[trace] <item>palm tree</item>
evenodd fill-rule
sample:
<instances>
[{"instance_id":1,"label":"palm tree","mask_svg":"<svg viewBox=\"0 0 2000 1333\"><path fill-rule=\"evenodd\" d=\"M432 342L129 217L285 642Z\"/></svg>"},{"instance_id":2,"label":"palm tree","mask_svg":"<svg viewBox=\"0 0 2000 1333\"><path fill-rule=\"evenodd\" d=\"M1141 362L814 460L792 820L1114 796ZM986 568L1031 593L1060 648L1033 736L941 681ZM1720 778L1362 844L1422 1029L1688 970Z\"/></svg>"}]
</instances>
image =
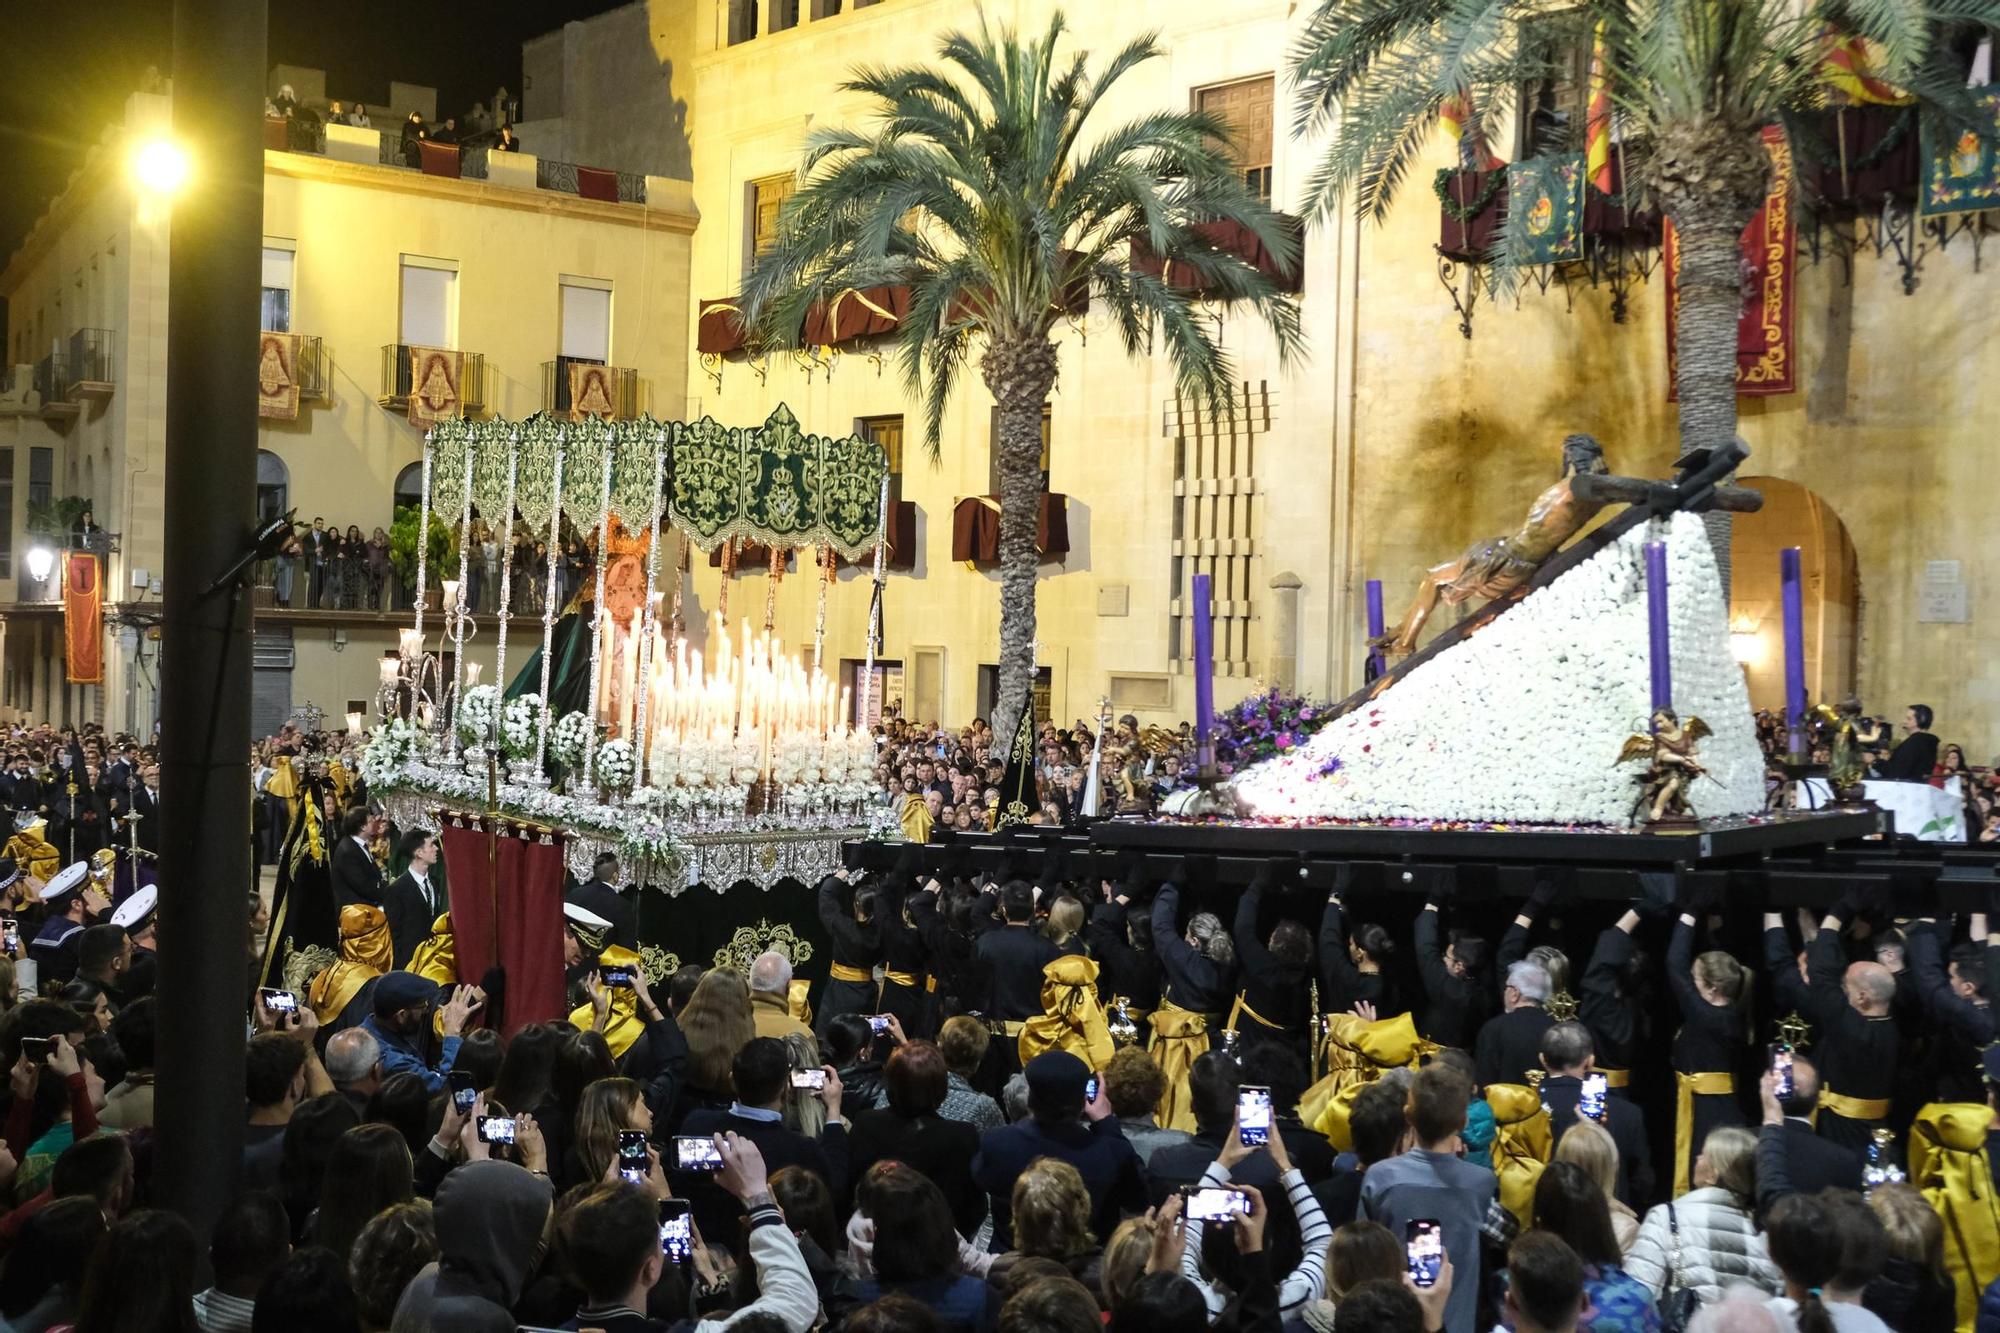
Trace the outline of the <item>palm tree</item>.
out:
<instances>
[{"instance_id":1,"label":"palm tree","mask_svg":"<svg viewBox=\"0 0 2000 1333\"><path fill-rule=\"evenodd\" d=\"M1297 304L1251 263L1205 238L1201 224L1232 223L1255 237L1284 269L1297 261L1297 240L1234 170L1224 123L1206 113L1162 109L1117 125L1101 125L1100 103L1122 76L1162 53L1152 34L1133 40L1092 74L1083 53L1057 57L1066 25L1058 12L1041 37L1025 42L1010 29L945 34L934 66L857 70L842 87L874 101L872 127L816 129L807 140L797 189L781 210L773 243L755 259L741 295L745 322L764 347L797 346L808 312L880 285L907 287L908 309L893 335L906 389L925 403L925 446L936 464L948 395L973 357L996 405L1001 620L996 728L1006 738L1028 703L1034 670L1036 551L1042 415L1059 370L1053 330L1087 293L1134 356L1164 345L1182 396L1225 411L1232 377L1231 360L1214 342L1195 293L1164 276L1188 274L1210 301L1249 306L1273 331L1280 354L1288 360L1300 344Z\"/></svg>"},{"instance_id":2,"label":"palm tree","mask_svg":"<svg viewBox=\"0 0 2000 1333\"><path fill-rule=\"evenodd\" d=\"M1682 449L1725 445L1736 436L1735 345L1741 294L1738 237L1766 196L1771 172L1761 141L1762 127L1829 104L1822 69L1831 33L1865 38L1879 58L1875 76L1916 96L1926 116L1957 125L1974 124L1965 60L1952 39L1979 26L2000 24L1997 0L1586 0L1561 10L1537 0L1321 0L1292 51L1299 130L1333 126L1332 140L1310 186L1311 211L1325 217L1348 195L1362 220L1382 221L1444 102L1468 96L1476 134L1482 109L1513 104L1520 88L1555 74L1554 54L1601 40L1605 88L1623 123L1629 196L1651 195L1674 228L1680 258L1676 380ZM1727 588L1727 516L1717 513L1711 531ZM1499 263L1519 244L1509 216L1494 252Z\"/></svg>"}]
</instances>

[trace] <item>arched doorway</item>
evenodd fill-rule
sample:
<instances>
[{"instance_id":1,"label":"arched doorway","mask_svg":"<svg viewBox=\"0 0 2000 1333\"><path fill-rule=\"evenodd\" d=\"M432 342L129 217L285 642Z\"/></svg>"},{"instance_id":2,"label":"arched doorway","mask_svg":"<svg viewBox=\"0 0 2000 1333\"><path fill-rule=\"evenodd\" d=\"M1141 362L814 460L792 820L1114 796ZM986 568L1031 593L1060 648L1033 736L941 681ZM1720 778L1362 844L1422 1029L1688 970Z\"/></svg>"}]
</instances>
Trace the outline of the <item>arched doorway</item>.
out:
<instances>
[{"instance_id":1,"label":"arched doorway","mask_svg":"<svg viewBox=\"0 0 2000 1333\"><path fill-rule=\"evenodd\" d=\"M259 449L257 457L257 515L260 523L282 516L288 509L289 472L287 467L279 456L267 450Z\"/></svg>"},{"instance_id":2,"label":"arched doorway","mask_svg":"<svg viewBox=\"0 0 2000 1333\"><path fill-rule=\"evenodd\" d=\"M394 487L392 513L407 507L419 507L422 499L422 463L412 463L401 469L397 475Z\"/></svg>"},{"instance_id":3,"label":"arched doorway","mask_svg":"<svg viewBox=\"0 0 2000 1333\"><path fill-rule=\"evenodd\" d=\"M1737 484L1761 492L1765 500L1760 512L1735 517L1732 544L1731 628L1739 662L1744 665L1752 706L1777 709L1784 706L1783 623L1780 563L1783 548L1795 546L1801 549L1805 675L1808 700L1836 704L1855 691L1860 585L1857 556L1841 518L1819 495L1792 481L1772 477L1745 477Z\"/></svg>"}]
</instances>

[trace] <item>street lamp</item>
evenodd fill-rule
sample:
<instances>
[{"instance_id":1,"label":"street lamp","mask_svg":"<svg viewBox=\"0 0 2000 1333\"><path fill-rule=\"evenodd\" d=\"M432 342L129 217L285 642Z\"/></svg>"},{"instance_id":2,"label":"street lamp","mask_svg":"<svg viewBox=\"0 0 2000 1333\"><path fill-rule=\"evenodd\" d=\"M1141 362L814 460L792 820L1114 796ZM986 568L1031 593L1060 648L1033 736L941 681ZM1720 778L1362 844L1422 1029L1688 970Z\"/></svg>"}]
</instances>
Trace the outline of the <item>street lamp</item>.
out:
<instances>
[{"instance_id":1,"label":"street lamp","mask_svg":"<svg viewBox=\"0 0 2000 1333\"><path fill-rule=\"evenodd\" d=\"M25 565L31 580L43 589L46 596L46 584L53 568L55 556L53 551L45 546L34 546L25 553Z\"/></svg>"},{"instance_id":2,"label":"street lamp","mask_svg":"<svg viewBox=\"0 0 2000 1333\"><path fill-rule=\"evenodd\" d=\"M191 173L190 162L184 149L171 138L160 137L146 140L137 145L131 156L131 171L136 182L149 194L162 197L171 197L179 193L185 185Z\"/></svg>"}]
</instances>

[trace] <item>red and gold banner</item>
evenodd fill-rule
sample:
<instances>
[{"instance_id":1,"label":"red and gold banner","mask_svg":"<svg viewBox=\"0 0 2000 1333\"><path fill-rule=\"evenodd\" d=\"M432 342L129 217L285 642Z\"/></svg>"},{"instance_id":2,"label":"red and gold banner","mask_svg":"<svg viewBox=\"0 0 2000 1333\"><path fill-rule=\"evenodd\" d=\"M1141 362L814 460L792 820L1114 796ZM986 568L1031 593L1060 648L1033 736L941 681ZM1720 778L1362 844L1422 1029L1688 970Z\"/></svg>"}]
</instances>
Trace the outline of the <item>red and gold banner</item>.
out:
<instances>
[{"instance_id":1,"label":"red and gold banner","mask_svg":"<svg viewBox=\"0 0 2000 1333\"><path fill-rule=\"evenodd\" d=\"M1779 127L1769 126L1763 130L1763 143L1774 169L1767 198L1740 237L1741 261L1745 277L1745 296L1738 320L1736 386L1738 396L1772 396L1797 391L1795 320L1797 252L1796 223L1791 209L1795 170L1791 146ZM1676 323L1680 258L1671 221L1665 230L1666 320L1669 401L1677 401Z\"/></svg>"},{"instance_id":2,"label":"red and gold banner","mask_svg":"<svg viewBox=\"0 0 2000 1333\"><path fill-rule=\"evenodd\" d=\"M102 683L102 658L103 626L101 565L96 555L80 551L64 551L62 555L62 575L66 671L68 683Z\"/></svg>"},{"instance_id":3,"label":"red and gold banner","mask_svg":"<svg viewBox=\"0 0 2000 1333\"><path fill-rule=\"evenodd\" d=\"M413 345L409 350L411 358L411 391L408 402L408 419L413 426L425 428L442 419L461 416L460 386L463 369L462 355L454 351Z\"/></svg>"},{"instance_id":4,"label":"red and gold banner","mask_svg":"<svg viewBox=\"0 0 2000 1333\"><path fill-rule=\"evenodd\" d=\"M603 365L569 362L566 367L568 382L567 386L572 420L579 421L591 418L611 418L616 415L615 394L611 368Z\"/></svg>"},{"instance_id":5,"label":"red and gold banner","mask_svg":"<svg viewBox=\"0 0 2000 1333\"><path fill-rule=\"evenodd\" d=\"M260 334L258 357L258 414L260 418L294 420L298 417L301 396L297 373L297 363L300 339L296 334L265 331Z\"/></svg>"},{"instance_id":6,"label":"red and gold banner","mask_svg":"<svg viewBox=\"0 0 2000 1333\"><path fill-rule=\"evenodd\" d=\"M441 844L452 891L449 905L459 981L477 985L494 965L503 968L508 976L501 1035L510 1037L528 1023L556 1021L568 1012L562 942L564 862L561 838L505 824L492 835L466 816L447 813L441 827Z\"/></svg>"}]
</instances>

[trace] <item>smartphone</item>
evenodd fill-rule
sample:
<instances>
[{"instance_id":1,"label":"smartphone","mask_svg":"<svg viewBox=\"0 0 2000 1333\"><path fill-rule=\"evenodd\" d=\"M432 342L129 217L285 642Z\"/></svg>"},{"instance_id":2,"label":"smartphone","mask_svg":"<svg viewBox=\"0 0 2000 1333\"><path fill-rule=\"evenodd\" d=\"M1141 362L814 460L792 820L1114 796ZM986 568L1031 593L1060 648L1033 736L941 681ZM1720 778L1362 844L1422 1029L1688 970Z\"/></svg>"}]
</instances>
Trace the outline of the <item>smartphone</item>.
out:
<instances>
[{"instance_id":1,"label":"smartphone","mask_svg":"<svg viewBox=\"0 0 2000 1333\"><path fill-rule=\"evenodd\" d=\"M634 1183L642 1183L646 1180L650 1167L647 1136L643 1131L621 1130L618 1136L618 1153L620 1174L625 1179Z\"/></svg>"},{"instance_id":2,"label":"smartphone","mask_svg":"<svg viewBox=\"0 0 2000 1333\"><path fill-rule=\"evenodd\" d=\"M885 1015L869 1015L867 1020L874 1034L879 1036L889 1032L889 1018Z\"/></svg>"},{"instance_id":3,"label":"smartphone","mask_svg":"<svg viewBox=\"0 0 2000 1333\"><path fill-rule=\"evenodd\" d=\"M479 1119L477 1130L480 1141L489 1144L513 1145L516 1140L516 1120L512 1117L497 1117L489 1116Z\"/></svg>"},{"instance_id":4,"label":"smartphone","mask_svg":"<svg viewBox=\"0 0 2000 1333\"><path fill-rule=\"evenodd\" d=\"M1788 1045L1776 1044L1771 1049L1771 1067L1778 1077L1774 1093L1780 1103L1794 1097L1793 1052Z\"/></svg>"},{"instance_id":5,"label":"smartphone","mask_svg":"<svg viewBox=\"0 0 2000 1333\"><path fill-rule=\"evenodd\" d=\"M1186 1219L1204 1222L1232 1222L1236 1217L1249 1215L1251 1208L1248 1195L1239 1190L1216 1187L1187 1186L1180 1189L1184 1199L1183 1215Z\"/></svg>"},{"instance_id":6,"label":"smartphone","mask_svg":"<svg viewBox=\"0 0 2000 1333\"><path fill-rule=\"evenodd\" d=\"M632 988L632 978L629 969L623 968L605 968L600 971L600 979L602 984L607 987L617 987Z\"/></svg>"},{"instance_id":7,"label":"smartphone","mask_svg":"<svg viewBox=\"0 0 2000 1333\"><path fill-rule=\"evenodd\" d=\"M469 1114L473 1109L478 1093L473 1075L467 1072L454 1070L448 1075L448 1082L454 1108L460 1116Z\"/></svg>"},{"instance_id":8,"label":"smartphone","mask_svg":"<svg viewBox=\"0 0 2000 1333\"><path fill-rule=\"evenodd\" d=\"M0 927L0 931L4 932L4 947L7 952L18 953L20 946L20 938L18 921L12 917L6 917Z\"/></svg>"},{"instance_id":9,"label":"smartphone","mask_svg":"<svg viewBox=\"0 0 2000 1333\"><path fill-rule=\"evenodd\" d=\"M262 988L259 993L268 1012L274 1014L289 1014L298 1012L298 1003L296 995L289 991L267 988Z\"/></svg>"},{"instance_id":10,"label":"smartphone","mask_svg":"<svg viewBox=\"0 0 2000 1333\"><path fill-rule=\"evenodd\" d=\"M1100 1080L1098 1076L1092 1075L1086 1079L1084 1094L1086 1104L1094 1102L1099 1098Z\"/></svg>"},{"instance_id":11,"label":"smartphone","mask_svg":"<svg viewBox=\"0 0 2000 1333\"><path fill-rule=\"evenodd\" d=\"M687 1263L692 1257L692 1227L689 1201L670 1198L660 1200L658 1214L661 1251L670 1261Z\"/></svg>"},{"instance_id":12,"label":"smartphone","mask_svg":"<svg viewBox=\"0 0 2000 1333\"><path fill-rule=\"evenodd\" d=\"M1608 1095L1608 1077L1601 1073L1592 1073L1582 1078L1578 1114L1600 1122L1606 1118L1606 1099Z\"/></svg>"},{"instance_id":13,"label":"smartphone","mask_svg":"<svg viewBox=\"0 0 2000 1333\"><path fill-rule=\"evenodd\" d=\"M1272 1121L1272 1105L1269 1087L1246 1085L1239 1088L1237 1103L1240 1141L1243 1146L1253 1147L1267 1145Z\"/></svg>"},{"instance_id":14,"label":"smartphone","mask_svg":"<svg viewBox=\"0 0 2000 1333\"><path fill-rule=\"evenodd\" d=\"M31 1061L39 1061L46 1060L54 1048L54 1037L45 1037L23 1036L20 1041L21 1055Z\"/></svg>"},{"instance_id":15,"label":"smartphone","mask_svg":"<svg viewBox=\"0 0 2000 1333\"><path fill-rule=\"evenodd\" d=\"M685 1171L715 1172L720 1170L722 1165L720 1152L713 1139L703 1136L678 1136L674 1139L676 1168Z\"/></svg>"},{"instance_id":16,"label":"smartphone","mask_svg":"<svg viewBox=\"0 0 2000 1333\"><path fill-rule=\"evenodd\" d=\"M794 1070L791 1074L791 1087L799 1090L820 1091L826 1087L825 1069L810 1069L808 1070Z\"/></svg>"},{"instance_id":17,"label":"smartphone","mask_svg":"<svg viewBox=\"0 0 2000 1333\"><path fill-rule=\"evenodd\" d=\"M1406 1224L1406 1258L1408 1273L1415 1286L1427 1289L1434 1286L1441 1274L1444 1255L1444 1245L1440 1223L1434 1219L1414 1219Z\"/></svg>"}]
</instances>

